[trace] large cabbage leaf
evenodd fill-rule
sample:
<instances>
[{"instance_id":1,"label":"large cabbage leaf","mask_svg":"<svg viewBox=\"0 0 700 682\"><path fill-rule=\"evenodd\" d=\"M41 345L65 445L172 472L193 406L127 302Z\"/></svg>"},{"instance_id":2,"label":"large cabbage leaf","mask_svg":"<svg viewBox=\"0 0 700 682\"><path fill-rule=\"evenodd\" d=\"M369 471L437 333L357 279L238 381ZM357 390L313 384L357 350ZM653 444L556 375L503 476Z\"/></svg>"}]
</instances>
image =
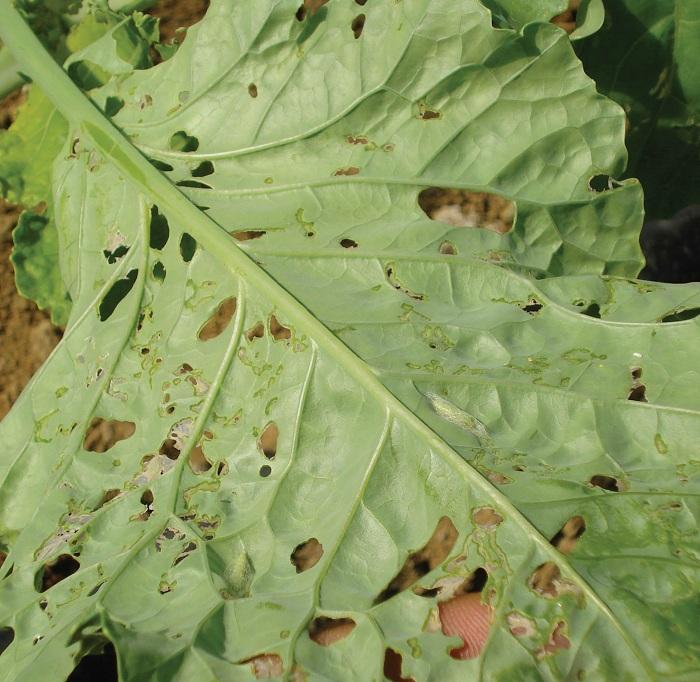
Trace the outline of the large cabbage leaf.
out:
<instances>
[{"instance_id":1,"label":"large cabbage leaf","mask_svg":"<svg viewBox=\"0 0 700 682\"><path fill-rule=\"evenodd\" d=\"M519 33L492 29L488 15L475 0L406 0L401 3L332 2L306 17L288 0L218 0L169 62L113 80L92 94L100 107L122 103L115 128L41 48L6 0L0 0L0 33L27 72L70 122L70 136L52 171L63 275L74 303L65 337L1 425L0 541L6 554L0 579L0 626L11 643L1 655L0 680L60 679L107 638L115 644L122 680L383 679L388 649L401 657L401 676L418 680L692 679L698 675L698 496L697 287L654 285L609 275L634 275L640 264L633 230L639 226L641 193L634 181L594 194L590 177L623 172L622 112L597 95L558 28L532 24ZM415 200L421 188L438 185L498 192L516 201L518 219L509 235L440 225L422 215ZM492 621L481 655L464 660L449 655L462 642L444 633L439 619L455 587L475 594ZM452 539L440 561L397 583L403 565L439 528ZM330 623L347 635L331 644L319 634ZM114 431L107 443L94 436L106 424Z\"/></svg>"}]
</instances>

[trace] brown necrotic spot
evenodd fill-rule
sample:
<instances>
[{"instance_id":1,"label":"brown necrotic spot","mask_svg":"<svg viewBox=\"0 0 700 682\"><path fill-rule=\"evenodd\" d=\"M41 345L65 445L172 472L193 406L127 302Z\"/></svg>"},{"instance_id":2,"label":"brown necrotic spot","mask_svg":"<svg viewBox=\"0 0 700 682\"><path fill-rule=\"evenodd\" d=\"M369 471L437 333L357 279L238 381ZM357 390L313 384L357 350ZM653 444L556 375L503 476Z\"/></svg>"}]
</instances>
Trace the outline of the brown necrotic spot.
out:
<instances>
[{"instance_id":1,"label":"brown necrotic spot","mask_svg":"<svg viewBox=\"0 0 700 682\"><path fill-rule=\"evenodd\" d=\"M196 474L204 473L210 470L212 466L211 462L207 458L200 444L197 446L192 448L188 458L188 463L192 471Z\"/></svg>"},{"instance_id":2,"label":"brown necrotic spot","mask_svg":"<svg viewBox=\"0 0 700 682\"><path fill-rule=\"evenodd\" d=\"M503 517L490 507L482 507L474 510L472 516L475 524L484 529L491 530L498 526L503 521Z\"/></svg>"},{"instance_id":3,"label":"brown necrotic spot","mask_svg":"<svg viewBox=\"0 0 700 682\"><path fill-rule=\"evenodd\" d=\"M70 554L61 554L53 561L42 566L37 573L35 577L35 585L37 589L41 594L79 570L80 565L76 558Z\"/></svg>"},{"instance_id":4,"label":"brown necrotic spot","mask_svg":"<svg viewBox=\"0 0 700 682\"><path fill-rule=\"evenodd\" d=\"M448 241L443 241L439 248L439 252L444 255L456 255L457 251L456 247L452 242Z\"/></svg>"},{"instance_id":5,"label":"brown necrotic spot","mask_svg":"<svg viewBox=\"0 0 700 682\"><path fill-rule=\"evenodd\" d=\"M333 618L321 616L314 619L309 626L309 635L312 641L322 646L329 646L347 637L356 626L355 621L350 618Z\"/></svg>"},{"instance_id":6,"label":"brown necrotic spot","mask_svg":"<svg viewBox=\"0 0 700 682\"><path fill-rule=\"evenodd\" d=\"M558 621L552 631L547 642L536 650L535 654L538 659L553 655L562 650L569 649L571 645L570 641L566 635L566 625L564 621Z\"/></svg>"},{"instance_id":7,"label":"brown necrotic spot","mask_svg":"<svg viewBox=\"0 0 700 682\"><path fill-rule=\"evenodd\" d=\"M252 342L256 339L263 337L265 332L265 328L262 322L257 322L255 325L246 331L245 335L248 341Z\"/></svg>"},{"instance_id":8,"label":"brown necrotic spot","mask_svg":"<svg viewBox=\"0 0 700 682\"><path fill-rule=\"evenodd\" d=\"M283 675L284 671L283 661L279 655L266 653L257 655L251 658L241 661L242 664L249 664L252 672L256 679L274 679L279 678Z\"/></svg>"},{"instance_id":9,"label":"brown necrotic spot","mask_svg":"<svg viewBox=\"0 0 700 682\"><path fill-rule=\"evenodd\" d=\"M592 476L589 482L592 486L597 487L614 492L619 492L621 488L618 479L608 475L599 474Z\"/></svg>"},{"instance_id":10,"label":"brown necrotic spot","mask_svg":"<svg viewBox=\"0 0 700 682\"><path fill-rule=\"evenodd\" d=\"M274 422L269 422L264 428L258 439L257 444L260 451L269 459L273 459L277 452L277 447L279 435L279 430L277 426Z\"/></svg>"},{"instance_id":11,"label":"brown necrotic spot","mask_svg":"<svg viewBox=\"0 0 700 682\"><path fill-rule=\"evenodd\" d=\"M582 516L574 516L567 521L551 540L552 545L556 547L561 552L565 554L571 553L574 549L579 539L586 529L586 523Z\"/></svg>"},{"instance_id":12,"label":"brown necrotic spot","mask_svg":"<svg viewBox=\"0 0 700 682\"><path fill-rule=\"evenodd\" d=\"M360 14L354 18L351 24L351 28L355 39L359 39L362 34L366 19L366 14Z\"/></svg>"},{"instance_id":13,"label":"brown necrotic spot","mask_svg":"<svg viewBox=\"0 0 700 682\"><path fill-rule=\"evenodd\" d=\"M296 546L290 557L291 562L295 567L297 573L301 573L314 567L320 560L323 554L323 547L319 541L315 538L310 539Z\"/></svg>"},{"instance_id":14,"label":"brown necrotic spot","mask_svg":"<svg viewBox=\"0 0 700 682\"><path fill-rule=\"evenodd\" d=\"M258 89L255 83L250 83L248 86L248 92L251 98L257 98L258 94Z\"/></svg>"},{"instance_id":15,"label":"brown necrotic spot","mask_svg":"<svg viewBox=\"0 0 700 682\"><path fill-rule=\"evenodd\" d=\"M458 533L450 518L444 515L439 521L434 532L423 547L408 556L402 568L375 600L375 604L383 602L411 586L420 578L432 570L446 559L456 543Z\"/></svg>"},{"instance_id":16,"label":"brown necrotic spot","mask_svg":"<svg viewBox=\"0 0 700 682\"><path fill-rule=\"evenodd\" d=\"M434 221L454 227L470 227L487 229L503 235L512 229L515 217L515 203L497 194L439 187L431 187L421 191L418 196L418 204L425 214Z\"/></svg>"},{"instance_id":17,"label":"brown necrotic spot","mask_svg":"<svg viewBox=\"0 0 700 682\"><path fill-rule=\"evenodd\" d=\"M229 324L236 310L237 300L235 297L228 297L221 302L214 313L200 329L197 337L204 342L218 337L225 329Z\"/></svg>"},{"instance_id":18,"label":"brown necrotic spot","mask_svg":"<svg viewBox=\"0 0 700 682\"><path fill-rule=\"evenodd\" d=\"M275 315L271 315L269 322L269 330L274 341L279 341L291 339L291 329L281 324Z\"/></svg>"},{"instance_id":19,"label":"brown necrotic spot","mask_svg":"<svg viewBox=\"0 0 700 682\"><path fill-rule=\"evenodd\" d=\"M357 167L344 167L346 168L341 168L335 171L334 176L352 176L360 174L360 169Z\"/></svg>"},{"instance_id":20,"label":"brown necrotic spot","mask_svg":"<svg viewBox=\"0 0 700 682\"><path fill-rule=\"evenodd\" d=\"M414 678L410 677L403 677L402 670L402 665L403 663L401 654L392 649L388 648L385 651L383 670L385 678L392 682L415 682Z\"/></svg>"},{"instance_id":21,"label":"brown necrotic spot","mask_svg":"<svg viewBox=\"0 0 700 682\"><path fill-rule=\"evenodd\" d=\"M349 238L344 238L340 240L340 245L344 248L356 248L358 247L358 243L354 240Z\"/></svg>"},{"instance_id":22,"label":"brown necrotic spot","mask_svg":"<svg viewBox=\"0 0 700 682\"><path fill-rule=\"evenodd\" d=\"M265 235L267 231L261 230L241 230L229 233L238 241L247 241L257 239Z\"/></svg>"},{"instance_id":23,"label":"brown necrotic spot","mask_svg":"<svg viewBox=\"0 0 700 682\"><path fill-rule=\"evenodd\" d=\"M109 450L120 441L130 438L135 432L135 423L128 421L110 420L97 417L92 420L86 432L83 444L84 449L91 452L103 453Z\"/></svg>"}]
</instances>

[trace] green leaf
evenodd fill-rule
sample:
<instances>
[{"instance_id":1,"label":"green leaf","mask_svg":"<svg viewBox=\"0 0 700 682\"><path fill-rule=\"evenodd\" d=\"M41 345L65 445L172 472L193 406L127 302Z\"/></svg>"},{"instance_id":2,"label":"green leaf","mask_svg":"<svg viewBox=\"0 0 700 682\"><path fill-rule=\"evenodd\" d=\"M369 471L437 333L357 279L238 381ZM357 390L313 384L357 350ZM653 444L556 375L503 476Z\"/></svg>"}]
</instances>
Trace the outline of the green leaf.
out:
<instances>
[{"instance_id":1,"label":"green leaf","mask_svg":"<svg viewBox=\"0 0 700 682\"><path fill-rule=\"evenodd\" d=\"M60 276L59 264L59 248L56 229L47 216L25 210L21 215L17 226L13 232L13 240L14 246L11 258L14 267L17 289L24 296L36 302L40 309L50 309L53 324L63 326L67 323L70 310L70 301Z\"/></svg>"},{"instance_id":2,"label":"green leaf","mask_svg":"<svg viewBox=\"0 0 700 682\"><path fill-rule=\"evenodd\" d=\"M588 187L591 175L623 171L622 118L583 75L565 36L555 27L531 24L520 34L492 29L487 13L474 0L416 0L367 4L359 38L356 7L335 0L300 22L297 1L215 2L171 61L118 79L91 93L100 105L117 96L125 105L115 116L127 140L38 47L7 1L0 0L0 32L27 71L71 120L71 142L54 165L56 221L73 238L60 256L74 304L66 336L0 427L0 540L7 549L0 580L0 621L15 637L2 656L0 680L64 679L80 657L107 637L115 644L121 680L382 679L387 648L402 656L401 677L422 680L692 679L698 669L698 509L697 320L654 323L697 303L697 287L652 286L590 273L636 270L631 226L640 224L640 191L634 182L595 195ZM418 191L434 184L498 192L517 201L518 217L511 235L436 224L416 209ZM441 632L439 603L450 604L450 587L478 589L493 621L481 656L460 661L448 654L462 642ZM403 563L439 529L443 552L396 587ZM325 647L316 632L330 621L341 622L345 637ZM581 534L574 548L550 543L574 519ZM571 269L578 276L535 280L539 276ZM299 560L302 547L316 548L307 564Z\"/></svg>"},{"instance_id":3,"label":"green leaf","mask_svg":"<svg viewBox=\"0 0 700 682\"><path fill-rule=\"evenodd\" d=\"M639 177L648 190L647 211L654 218L668 217L688 205L700 202L700 87L696 76L700 55L700 6L693 0L606 0L607 16L603 30L577 46L577 50L585 65L587 73L595 79L600 90L621 104L626 110L629 122L627 142L630 153L630 172Z\"/></svg>"}]
</instances>

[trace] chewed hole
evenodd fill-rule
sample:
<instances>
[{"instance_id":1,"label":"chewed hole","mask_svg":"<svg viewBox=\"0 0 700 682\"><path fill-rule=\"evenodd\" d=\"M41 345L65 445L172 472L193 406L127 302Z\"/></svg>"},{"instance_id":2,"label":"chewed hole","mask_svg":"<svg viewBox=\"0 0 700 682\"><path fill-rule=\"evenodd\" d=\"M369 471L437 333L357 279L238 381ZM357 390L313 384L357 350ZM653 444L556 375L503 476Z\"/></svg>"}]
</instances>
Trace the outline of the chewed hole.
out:
<instances>
[{"instance_id":1,"label":"chewed hole","mask_svg":"<svg viewBox=\"0 0 700 682\"><path fill-rule=\"evenodd\" d=\"M114 264L129 252L129 246L125 244L120 244L111 250L109 249L104 249L102 253L105 258L109 264Z\"/></svg>"},{"instance_id":2,"label":"chewed hole","mask_svg":"<svg viewBox=\"0 0 700 682\"><path fill-rule=\"evenodd\" d=\"M581 314L590 317L594 318L599 319L601 318L601 314L600 307L598 303L591 303L581 311Z\"/></svg>"},{"instance_id":3,"label":"chewed hole","mask_svg":"<svg viewBox=\"0 0 700 682\"><path fill-rule=\"evenodd\" d=\"M165 267L161 261L156 261L153 266L152 270L153 278L159 281L164 281L166 276L167 272Z\"/></svg>"},{"instance_id":4,"label":"chewed hole","mask_svg":"<svg viewBox=\"0 0 700 682\"><path fill-rule=\"evenodd\" d=\"M210 161L203 161L196 167L190 172L193 177L205 177L210 175L214 173L215 169L213 163Z\"/></svg>"},{"instance_id":5,"label":"chewed hole","mask_svg":"<svg viewBox=\"0 0 700 682\"><path fill-rule=\"evenodd\" d=\"M322 646L330 646L350 635L356 625L355 621L350 618L331 618L322 616L314 619L309 626L309 635L312 641Z\"/></svg>"},{"instance_id":6,"label":"chewed hole","mask_svg":"<svg viewBox=\"0 0 700 682\"><path fill-rule=\"evenodd\" d=\"M192 188L203 189L212 189L211 185L209 185L200 181L192 180L182 180L175 182L176 186ZM202 210L207 210L206 208Z\"/></svg>"},{"instance_id":7,"label":"chewed hole","mask_svg":"<svg viewBox=\"0 0 700 682\"><path fill-rule=\"evenodd\" d=\"M340 240L340 244L342 247L347 249L352 248L356 248L358 247L358 243L354 240L349 238L344 238Z\"/></svg>"},{"instance_id":8,"label":"chewed hole","mask_svg":"<svg viewBox=\"0 0 700 682\"><path fill-rule=\"evenodd\" d=\"M174 133L171 137L169 143L170 149L174 151L187 152L195 152L199 147L199 140L194 136L188 135L185 131L181 130Z\"/></svg>"},{"instance_id":9,"label":"chewed hole","mask_svg":"<svg viewBox=\"0 0 700 682\"><path fill-rule=\"evenodd\" d=\"M35 587L41 594L79 570L80 564L75 557L69 554L60 554L53 562L45 564L37 573L35 579Z\"/></svg>"},{"instance_id":10,"label":"chewed hole","mask_svg":"<svg viewBox=\"0 0 700 682\"><path fill-rule=\"evenodd\" d=\"M142 494L140 498L140 503L149 508L153 505L154 500L154 496L151 490L147 489Z\"/></svg>"},{"instance_id":11,"label":"chewed hole","mask_svg":"<svg viewBox=\"0 0 700 682\"><path fill-rule=\"evenodd\" d=\"M133 269L127 273L127 277L116 280L99 304L98 313L100 321L105 321L110 318L119 304L129 293L133 287L138 277L138 269Z\"/></svg>"},{"instance_id":12,"label":"chewed hole","mask_svg":"<svg viewBox=\"0 0 700 682\"><path fill-rule=\"evenodd\" d=\"M302 5L300 5L295 14L295 17L297 21L301 22L305 19L306 15L306 9L303 3Z\"/></svg>"},{"instance_id":13,"label":"chewed hole","mask_svg":"<svg viewBox=\"0 0 700 682\"><path fill-rule=\"evenodd\" d=\"M402 568L375 600L375 604L381 603L408 588L424 575L428 573L445 560L455 545L458 535L456 528L449 517L444 516L439 520L434 532L423 547L408 556Z\"/></svg>"},{"instance_id":14,"label":"chewed hole","mask_svg":"<svg viewBox=\"0 0 700 682\"><path fill-rule=\"evenodd\" d=\"M628 400L636 401L641 402L648 402L646 395L646 386L642 383L633 386L630 390L628 396Z\"/></svg>"},{"instance_id":15,"label":"chewed hole","mask_svg":"<svg viewBox=\"0 0 700 682\"><path fill-rule=\"evenodd\" d=\"M260 654L251 658L241 661L242 664L250 664L252 672L256 679L262 679L281 678L284 672L284 668L282 658L277 654L269 654Z\"/></svg>"},{"instance_id":16,"label":"chewed hole","mask_svg":"<svg viewBox=\"0 0 700 682\"><path fill-rule=\"evenodd\" d=\"M503 517L490 507L481 507L474 510L472 516L475 524L485 530L491 530L495 528L503 522Z\"/></svg>"},{"instance_id":17,"label":"chewed hole","mask_svg":"<svg viewBox=\"0 0 700 682\"><path fill-rule=\"evenodd\" d=\"M159 450L159 454L168 457L168 459L173 460L173 461L178 459L180 455L180 451L175 440L171 438L166 438L161 445Z\"/></svg>"},{"instance_id":18,"label":"chewed hole","mask_svg":"<svg viewBox=\"0 0 700 682\"><path fill-rule=\"evenodd\" d=\"M351 28L355 39L359 39L362 34L366 19L366 14L360 14L354 18L351 24Z\"/></svg>"},{"instance_id":19,"label":"chewed hole","mask_svg":"<svg viewBox=\"0 0 700 682\"><path fill-rule=\"evenodd\" d=\"M114 96L108 96L105 101L105 105L104 110L105 115L111 118L117 114L125 105L124 100L118 97Z\"/></svg>"},{"instance_id":20,"label":"chewed hole","mask_svg":"<svg viewBox=\"0 0 700 682\"><path fill-rule=\"evenodd\" d=\"M258 94L258 89L255 83L250 83L248 87L248 92L251 98L257 98Z\"/></svg>"},{"instance_id":21,"label":"chewed hole","mask_svg":"<svg viewBox=\"0 0 700 682\"><path fill-rule=\"evenodd\" d=\"M569 554L575 549L578 539L582 536L586 529L586 523L582 516L574 516L567 521L564 525L555 535L551 540L551 544L564 554Z\"/></svg>"},{"instance_id":22,"label":"chewed hole","mask_svg":"<svg viewBox=\"0 0 700 682\"><path fill-rule=\"evenodd\" d=\"M148 158L149 162L158 170L162 172L169 172L174 170L173 166L167 163L157 159L152 158Z\"/></svg>"},{"instance_id":23,"label":"chewed hole","mask_svg":"<svg viewBox=\"0 0 700 682\"><path fill-rule=\"evenodd\" d=\"M421 191L418 196L418 204L425 214L434 221L454 227L470 227L487 229L504 235L512 229L515 217L515 203L497 194L478 192L470 192L465 190L431 187Z\"/></svg>"},{"instance_id":24,"label":"chewed hole","mask_svg":"<svg viewBox=\"0 0 700 682\"><path fill-rule=\"evenodd\" d=\"M534 315L540 311L543 307L541 303L534 298L531 298L522 308L523 311L531 315Z\"/></svg>"},{"instance_id":25,"label":"chewed hole","mask_svg":"<svg viewBox=\"0 0 700 682\"><path fill-rule=\"evenodd\" d=\"M622 184L606 174L599 174L591 177L588 182L588 187L590 191L599 193L612 190L618 187L622 186Z\"/></svg>"},{"instance_id":26,"label":"chewed hole","mask_svg":"<svg viewBox=\"0 0 700 682\"><path fill-rule=\"evenodd\" d=\"M619 492L621 489L621 485L617 478L607 475L599 474L591 477L590 482L589 480L590 485L614 492Z\"/></svg>"},{"instance_id":27,"label":"chewed hole","mask_svg":"<svg viewBox=\"0 0 700 682\"><path fill-rule=\"evenodd\" d=\"M246 331L245 335L248 341L252 342L256 339L263 337L265 332L265 328L262 322L257 322L255 325Z\"/></svg>"},{"instance_id":28,"label":"chewed hole","mask_svg":"<svg viewBox=\"0 0 700 682\"><path fill-rule=\"evenodd\" d=\"M157 250L162 250L168 241L170 231L168 222L165 216L160 213L158 207L154 205L151 208L150 235L150 247Z\"/></svg>"},{"instance_id":29,"label":"chewed hole","mask_svg":"<svg viewBox=\"0 0 700 682\"><path fill-rule=\"evenodd\" d=\"M102 453L106 452L119 442L130 438L135 432L135 426L134 422L128 421L110 420L96 417L91 422L86 432L83 444L83 448L88 451L93 452Z\"/></svg>"},{"instance_id":30,"label":"chewed hole","mask_svg":"<svg viewBox=\"0 0 700 682\"><path fill-rule=\"evenodd\" d=\"M363 6L366 4L367 0L355 0L356 4L361 5L359 6Z\"/></svg>"},{"instance_id":31,"label":"chewed hole","mask_svg":"<svg viewBox=\"0 0 700 682\"><path fill-rule=\"evenodd\" d=\"M693 319L700 315L700 307L681 309L665 316L660 321L664 323L685 321Z\"/></svg>"},{"instance_id":32,"label":"chewed hole","mask_svg":"<svg viewBox=\"0 0 700 682\"><path fill-rule=\"evenodd\" d=\"M107 642L101 652L84 656L73 671L66 680L66 682L83 682L97 680L101 682L105 682L118 679L118 675L117 658L115 648L111 642Z\"/></svg>"},{"instance_id":33,"label":"chewed hole","mask_svg":"<svg viewBox=\"0 0 700 682\"><path fill-rule=\"evenodd\" d=\"M11 645L14 640L15 636L15 632L13 628L8 626L3 626L5 627L0 627L0 657L7 648Z\"/></svg>"},{"instance_id":34,"label":"chewed hole","mask_svg":"<svg viewBox=\"0 0 700 682\"><path fill-rule=\"evenodd\" d=\"M269 459L273 459L277 452L277 447L279 434L279 430L277 426L274 422L271 422L266 425L258 439L258 449Z\"/></svg>"},{"instance_id":35,"label":"chewed hole","mask_svg":"<svg viewBox=\"0 0 700 682\"><path fill-rule=\"evenodd\" d=\"M190 262L194 256L197 246L197 242L192 236L187 233L183 233L180 240L179 248L181 256L184 262Z\"/></svg>"},{"instance_id":36,"label":"chewed hole","mask_svg":"<svg viewBox=\"0 0 700 682\"><path fill-rule=\"evenodd\" d=\"M270 333L274 340L275 341L287 340L291 338L291 329L281 324L275 315L271 315L269 322L269 327Z\"/></svg>"},{"instance_id":37,"label":"chewed hole","mask_svg":"<svg viewBox=\"0 0 700 682\"><path fill-rule=\"evenodd\" d=\"M446 601L440 602L438 607L441 629L446 636L462 638L462 646L450 650L450 657L459 660L470 660L478 657L483 649L488 637L492 619L492 608L482 602L481 592L474 592L459 594Z\"/></svg>"},{"instance_id":38,"label":"chewed hole","mask_svg":"<svg viewBox=\"0 0 700 682\"><path fill-rule=\"evenodd\" d=\"M415 682L413 678L409 678L403 677L402 668L403 661L401 654L388 647L385 651L383 670L384 677L391 682Z\"/></svg>"},{"instance_id":39,"label":"chewed hole","mask_svg":"<svg viewBox=\"0 0 700 682\"><path fill-rule=\"evenodd\" d=\"M446 255L457 255L457 248L452 242L448 241L443 241L440 245L439 249L439 253Z\"/></svg>"},{"instance_id":40,"label":"chewed hole","mask_svg":"<svg viewBox=\"0 0 700 682\"><path fill-rule=\"evenodd\" d=\"M257 239L265 235L267 231L261 230L241 230L229 233L238 241L247 241Z\"/></svg>"},{"instance_id":41,"label":"chewed hole","mask_svg":"<svg viewBox=\"0 0 700 682\"><path fill-rule=\"evenodd\" d=\"M320 560L323 555L323 547L319 541L315 538L310 539L296 546L290 557L291 562L295 567L297 573L301 573L314 567Z\"/></svg>"},{"instance_id":42,"label":"chewed hole","mask_svg":"<svg viewBox=\"0 0 700 682\"><path fill-rule=\"evenodd\" d=\"M212 467L212 463L207 458L200 444L191 450L189 455L188 462L191 469L195 474L200 474L209 471Z\"/></svg>"},{"instance_id":43,"label":"chewed hole","mask_svg":"<svg viewBox=\"0 0 700 682\"><path fill-rule=\"evenodd\" d=\"M207 341L216 338L224 331L231 321L236 311L237 301L236 297L230 297L223 300L218 306L216 310L198 332L198 338L203 341Z\"/></svg>"}]
</instances>

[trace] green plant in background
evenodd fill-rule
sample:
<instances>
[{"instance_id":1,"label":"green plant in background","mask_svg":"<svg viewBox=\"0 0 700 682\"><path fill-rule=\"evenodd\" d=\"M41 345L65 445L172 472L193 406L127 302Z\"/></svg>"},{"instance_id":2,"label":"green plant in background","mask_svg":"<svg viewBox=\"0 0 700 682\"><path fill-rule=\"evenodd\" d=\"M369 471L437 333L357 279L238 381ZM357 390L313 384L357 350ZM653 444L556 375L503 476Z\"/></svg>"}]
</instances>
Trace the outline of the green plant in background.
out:
<instances>
[{"instance_id":1,"label":"green plant in background","mask_svg":"<svg viewBox=\"0 0 700 682\"><path fill-rule=\"evenodd\" d=\"M139 13L112 23L58 66L7 0L0 0L0 34L44 107L10 132L32 141L59 116L51 171L32 198L49 202L53 222L27 218L19 273L54 264L50 293L66 292L71 304L65 337L0 427L4 449L0 461L0 628L7 645L0 657L2 680L64 679L83 656L113 642L122 680L373 679L693 679L698 674L698 435L698 286L638 282L642 192L636 180L623 180L625 112L594 89L564 32L517 10L520 3L467 0L333 1L299 8L296 0L216 0L176 53L154 68L143 59L158 35ZM419 191L432 185L490 192L514 201L517 216L507 235L429 221L416 204ZM464 643L441 622L456 593L469 592L490 625L473 658L456 653ZM401 568L438 530L447 536L442 555L408 581ZM30 153L14 167L3 154L0 175L11 188L39 177ZM114 430L110 441L95 446L94 430L107 424ZM544 21L561 10L558 3L541 3ZM343 633L331 643L322 634L331 628Z\"/></svg>"}]
</instances>

